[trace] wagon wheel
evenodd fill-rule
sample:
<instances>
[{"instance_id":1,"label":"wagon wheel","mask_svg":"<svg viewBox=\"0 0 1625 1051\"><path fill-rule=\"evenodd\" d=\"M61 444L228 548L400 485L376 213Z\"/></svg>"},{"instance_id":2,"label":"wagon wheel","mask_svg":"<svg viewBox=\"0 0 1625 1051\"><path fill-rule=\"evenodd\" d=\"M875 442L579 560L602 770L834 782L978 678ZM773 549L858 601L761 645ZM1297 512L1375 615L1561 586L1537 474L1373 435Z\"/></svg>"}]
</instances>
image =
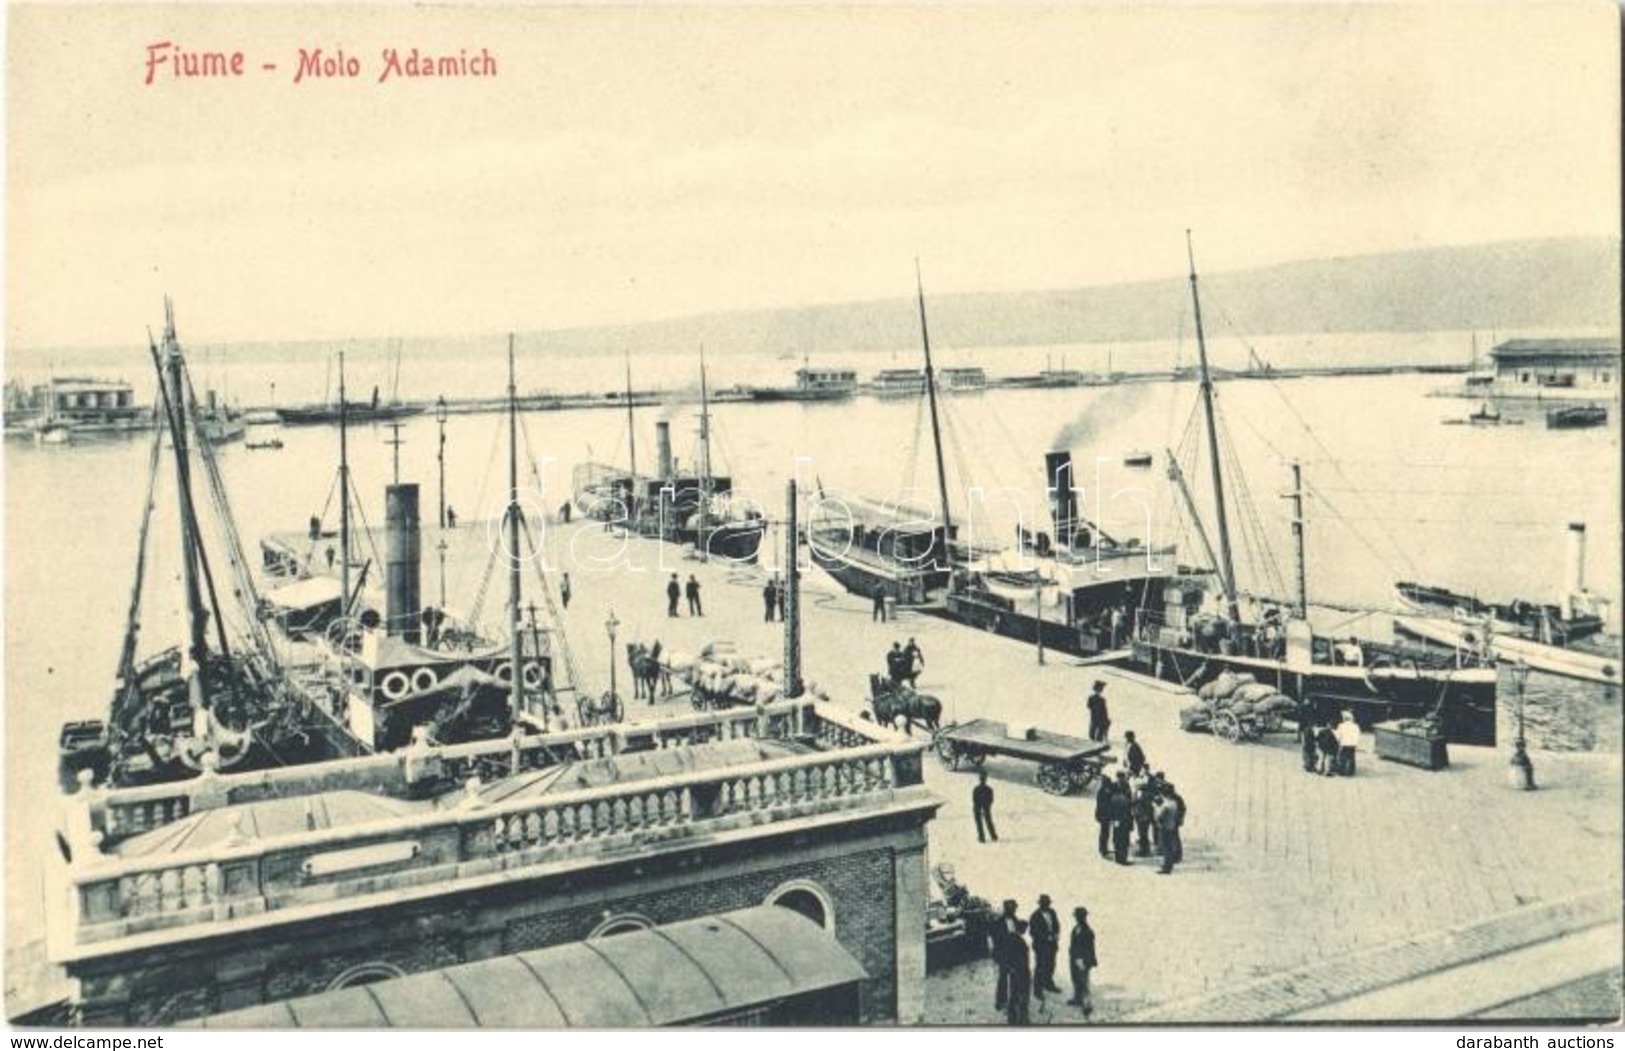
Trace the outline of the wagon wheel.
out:
<instances>
[{"instance_id":1,"label":"wagon wheel","mask_svg":"<svg viewBox=\"0 0 1625 1051\"><path fill-rule=\"evenodd\" d=\"M934 742L934 749L941 763L951 770L957 769L959 757L961 753L957 743L939 731Z\"/></svg>"},{"instance_id":2,"label":"wagon wheel","mask_svg":"<svg viewBox=\"0 0 1625 1051\"><path fill-rule=\"evenodd\" d=\"M1073 776L1066 764L1055 761L1046 761L1039 766L1036 776L1036 783L1046 792L1053 795L1066 795L1073 789Z\"/></svg>"},{"instance_id":3,"label":"wagon wheel","mask_svg":"<svg viewBox=\"0 0 1625 1051\"><path fill-rule=\"evenodd\" d=\"M1238 742L1242 739L1243 733L1240 721L1231 711L1218 711L1211 720L1211 731L1217 736L1233 744Z\"/></svg>"}]
</instances>

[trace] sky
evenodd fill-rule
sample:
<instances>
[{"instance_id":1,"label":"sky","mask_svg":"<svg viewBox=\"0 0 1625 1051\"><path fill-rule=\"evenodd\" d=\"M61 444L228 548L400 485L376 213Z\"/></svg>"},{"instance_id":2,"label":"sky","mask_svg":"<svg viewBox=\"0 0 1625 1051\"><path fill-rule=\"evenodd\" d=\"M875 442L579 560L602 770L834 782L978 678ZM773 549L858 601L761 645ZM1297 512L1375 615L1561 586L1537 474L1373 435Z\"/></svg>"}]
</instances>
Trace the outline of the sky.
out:
<instances>
[{"instance_id":1,"label":"sky","mask_svg":"<svg viewBox=\"0 0 1625 1051\"><path fill-rule=\"evenodd\" d=\"M5 339L8 349L120 344L159 318L164 293L183 304L190 339L207 342L414 336L609 325L713 311L907 296L918 255L935 294L1069 287L1176 275L1184 270L1184 228L1194 227L1203 272L1392 249L1549 236L1616 236L1620 226L1619 14L1610 2L1214 6L453 7L15 6L8 8ZM383 48L438 54L490 50L496 77L378 82ZM241 78L145 78L148 44L168 40L189 51L244 52ZM300 50L356 57L359 78L292 83Z\"/></svg>"}]
</instances>

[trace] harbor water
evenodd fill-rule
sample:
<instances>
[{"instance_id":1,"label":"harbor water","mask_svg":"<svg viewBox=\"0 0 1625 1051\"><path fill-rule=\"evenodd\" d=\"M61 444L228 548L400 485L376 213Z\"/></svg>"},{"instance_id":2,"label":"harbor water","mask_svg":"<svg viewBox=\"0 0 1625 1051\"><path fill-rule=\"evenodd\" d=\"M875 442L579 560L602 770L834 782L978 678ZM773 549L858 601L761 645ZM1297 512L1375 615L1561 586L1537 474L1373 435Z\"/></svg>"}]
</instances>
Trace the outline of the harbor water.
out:
<instances>
[{"instance_id":1,"label":"harbor water","mask_svg":"<svg viewBox=\"0 0 1625 1051\"><path fill-rule=\"evenodd\" d=\"M1251 492L1251 505L1230 510L1255 519L1278 568L1276 581L1238 557L1241 583L1267 595L1292 584L1288 462L1300 461L1308 491L1306 561L1311 596L1335 607L1393 608L1394 581L1414 579L1493 599L1558 600L1568 522L1587 523L1587 583L1613 601L1618 628L1620 562L1619 421L1594 430L1548 430L1535 407L1503 409L1523 426L1447 426L1442 421L1471 412L1471 403L1429 396L1452 377L1400 374L1222 382L1218 401ZM150 445L145 436L48 447L13 439L5 449L6 553L5 646L7 848L14 859L42 851L54 817L56 736L63 721L104 717L129 601ZM1181 561L1199 561L1199 549L1176 522L1166 474L1123 466L1125 453L1179 446L1198 395L1193 382L1167 382L1084 388L998 390L945 398L946 458L955 513L979 541L1007 540L1018 516L1032 528L1047 528L1042 453L1069 447L1077 463L1083 513L1116 535L1154 545L1179 541ZM786 479L797 476L809 491L865 493L934 507L936 479L922 403L861 397L831 404L729 402L713 407L713 465L773 520L780 516ZM250 427L250 440L277 436L281 450L249 450L241 441L218 449L221 471L250 561L266 532L300 530L313 514L335 526L336 427ZM536 468L520 479L532 514L550 512L569 499L571 468L587 459L625 464L629 451L624 410L527 412L523 432ZM382 489L395 476L422 484L423 517L433 519L440 499L439 423L427 412L391 427L358 427L348 436L352 471L367 522L382 525ZM1535 675L1528 681L1525 721L1536 749L1619 751L1618 692ZM445 501L466 521L496 518L506 497L506 432L498 415L463 415L444 422ZM505 388L504 340L492 339L437 364L420 353L404 358L401 397L497 396ZM172 489L160 484L142 626L145 653L175 643L180 630ZM300 360L224 365L233 399L264 404L275 375L277 402L319 401L328 384L325 354ZM625 379L619 360L520 357L519 391L616 389ZM643 470L654 463L654 422L668 419L680 463L696 457L697 408L675 403L636 411L637 456ZM938 365L981 364L997 376L1062 366L1057 351L1023 350L947 351ZM7 887L10 946L39 936L35 866L16 865ZM785 381L800 361L726 357L710 361L714 386ZM694 381L696 355L661 354L635 359L637 389L670 388ZM1404 360L1459 361L1466 337L1404 336ZM1360 357L1378 337L1322 337L1288 365L1317 364L1316 355ZM120 368L96 357L54 365L135 379L147 357L142 347ZM383 357L373 358L380 379L350 377L353 399L390 386ZM1066 368L1104 368L1107 348L1072 348ZM1344 634L1371 626L1326 608L1321 626ZM809 668L829 688L859 697L865 684ZM861 377L894 363L889 353L852 356ZM1516 690L1503 674L1503 741ZM1205 468L1189 480L1204 508L1208 483ZM194 349L194 383L210 382ZM1143 368L1115 349L1116 368Z\"/></svg>"}]
</instances>

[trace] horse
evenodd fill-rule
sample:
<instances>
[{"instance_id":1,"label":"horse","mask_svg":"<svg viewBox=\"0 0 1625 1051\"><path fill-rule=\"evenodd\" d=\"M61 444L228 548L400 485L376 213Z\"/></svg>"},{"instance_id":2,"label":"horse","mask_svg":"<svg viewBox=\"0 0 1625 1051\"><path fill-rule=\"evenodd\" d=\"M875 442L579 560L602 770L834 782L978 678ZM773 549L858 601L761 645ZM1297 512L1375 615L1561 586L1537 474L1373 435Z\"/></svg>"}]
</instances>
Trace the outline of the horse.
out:
<instances>
[{"instance_id":1,"label":"horse","mask_svg":"<svg viewBox=\"0 0 1625 1051\"><path fill-rule=\"evenodd\" d=\"M670 696L673 691L670 673L661 662L662 644L657 640L652 646L636 643L627 643L627 658L634 683L634 699L647 698L650 704L654 703L658 686L664 696Z\"/></svg>"},{"instance_id":2,"label":"horse","mask_svg":"<svg viewBox=\"0 0 1625 1051\"><path fill-rule=\"evenodd\" d=\"M895 729L897 720L902 719L904 732L912 736L912 729L916 722L934 733L941 727L942 702L935 696L919 693L904 685L893 686L883 675L870 674L871 705L876 723Z\"/></svg>"}]
</instances>

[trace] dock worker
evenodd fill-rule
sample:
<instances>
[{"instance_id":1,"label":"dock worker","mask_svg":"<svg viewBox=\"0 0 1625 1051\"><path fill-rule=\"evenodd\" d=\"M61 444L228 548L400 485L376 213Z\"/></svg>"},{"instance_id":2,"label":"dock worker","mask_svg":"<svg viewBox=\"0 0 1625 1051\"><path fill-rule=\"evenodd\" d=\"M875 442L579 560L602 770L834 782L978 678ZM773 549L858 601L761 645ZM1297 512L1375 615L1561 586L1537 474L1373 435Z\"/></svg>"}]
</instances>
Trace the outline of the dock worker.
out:
<instances>
[{"instance_id":1,"label":"dock worker","mask_svg":"<svg viewBox=\"0 0 1625 1051\"><path fill-rule=\"evenodd\" d=\"M1010 978L1009 963L1011 939L1015 937L1020 920L1017 914L1018 904L1014 899L1006 899L1002 905L1002 914L990 933L992 955L997 967L997 980L995 1002L995 1010L1005 1010L1009 1000L1009 986Z\"/></svg>"},{"instance_id":2,"label":"dock worker","mask_svg":"<svg viewBox=\"0 0 1625 1051\"><path fill-rule=\"evenodd\" d=\"M1088 737L1090 741L1103 742L1108 738L1110 721L1106 700L1104 696L1105 682L1096 680L1086 703L1089 718L1088 729Z\"/></svg>"},{"instance_id":3,"label":"dock worker","mask_svg":"<svg viewBox=\"0 0 1625 1051\"><path fill-rule=\"evenodd\" d=\"M1068 1004L1081 1007L1086 1020L1092 1016L1092 999L1090 991L1090 975L1093 968L1097 966L1095 935L1087 920L1088 910L1082 906L1074 908L1075 924L1069 940L1069 965L1074 995Z\"/></svg>"},{"instance_id":4,"label":"dock worker","mask_svg":"<svg viewBox=\"0 0 1625 1051\"><path fill-rule=\"evenodd\" d=\"M1357 639L1352 637L1345 642L1337 644L1335 648L1337 663L1350 666L1363 666L1363 650Z\"/></svg>"},{"instance_id":5,"label":"dock worker","mask_svg":"<svg viewBox=\"0 0 1625 1051\"><path fill-rule=\"evenodd\" d=\"M1157 874L1170 874L1175 866L1183 857L1181 829L1185 814L1184 802L1172 783L1165 783L1162 789L1162 803L1157 810L1156 819L1160 831L1163 861Z\"/></svg>"},{"instance_id":6,"label":"dock worker","mask_svg":"<svg viewBox=\"0 0 1625 1051\"><path fill-rule=\"evenodd\" d=\"M1063 991L1053 982L1060 938L1060 922L1047 894L1040 894L1038 901L1038 906L1028 919L1034 962L1032 983L1035 995L1042 1000L1046 992L1059 993Z\"/></svg>"},{"instance_id":7,"label":"dock worker","mask_svg":"<svg viewBox=\"0 0 1625 1051\"><path fill-rule=\"evenodd\" d=\"M1303 768L1305 772L1313 774L1317 772L1317 735L1320 728L1316 719L1310 715L1300 717L1299 733L1301 741L1301 755Z\"/></svg>"},{"instance_id":8,"label":"dock worker","mask_svg":"<svg viewBox=\"0 0 1625 1051\"><path fill-rule=\"evenodd\" d=\"M448 528L456 528L457 515L453 507L448 505L446 509L446 519Z\"/></svg>"},{"instance_id":9,"label":"dock worker","mask_svg":"<svg viewBox=\"0 0 1625 1051\"><path fill-rule=\"evenodd\" d=\"M1111 778L1103 776L1096 795L1094 815L1098 825L1098 852L1102 858L1110 858L1110 838L1112 829L1111 802L1113 791L1113 783Z\"/></svg>"},{"instance_id":10,"label":"dock worker","mask_svg":"<svg viewBox=\"0 0 1625 1051\"><path fill-rule=\"evenodd\" d=\"M911 688L917 688L917 679L923 671L924 660L922 651L914 638L910 636L908 643L903 652L907 660L906 669L906 677Z\"/></svg>"},{"instance_id":11,"label":"dock worker","mask_svg":"<svg viewBox=\"0 0 1625 1051\"><path fill-rule=\"evenodd\" d=\"M694 616L703 616L701 600L701 587L695 576L691 574L686 584L685 589L689 612Z\"/></svg>"},{"instance_id":12,"label":"dock worker","mask_svg":"<svg viewBox=\"0 0 1625 1051\"><path fill-rule=\"evenodd\" d=\"M987 775L985 771L978 771L978 784L973 788L972 797L973 814L979 842L998 841L992 810L994 799L994 790L987 782Z\"/></svg>"},{"instance_id":13,"label":"dock worker","mask_svg":"<svg viewBox=\"0 0 1625 1051\"><path fill-rule=\"evenodd\" d=\"M1338 746L1338 771L1344 776L1355 777L1356 755L1361 735L1360 729L1351 711L1342 712L1342 720L1337 727L1335 735Z\"/></svg>"},{"instance_id":14,"label":"dock worker","mask_svg":"<svg viewBox=\"0 0 1625 1051\"><path fill-rule=\"evenodd\" d=\"M668 600L668 617L679 617L678 603L682 595L682 589L676 573L672 573L666 588L666 592Z\"/></svg>"},{"instance_id":15,"label":"dock worker","mask_svg":"<svg viewBox=\"0 0 1625 1051\"><path fill-rule=\"evenodd\" d=\"M1337 770L1337 762L1339 747L1337 735L1330 723L1319 727L1316 733L1316 742L1320 755L1320 773L1325 776L1334 776Z\"/></svg>"},{"instance_id":16,"label":"dock worker","mask_svg":"<svg viewBox=\"0 0 1625 1051\"><path fill-rule=\"evenodd\" d=\"M871 618L872 622L876 620L883 622L887 621L887 614L885 602L885 594L883 590L877 589L873 595L872 614Z\"/></svg>"},{"instance_id":17,"label":"dock worker","mask_svg":"<svg viewBox=\"0 0 1625 1051\"><path fill-rule=\"evenodd\" d=\"M908 676L908 659L899 642L894 641L891 649L887 654L888 676L892 686L900 686Z\"/></svg>"},{"instance_id":18,"label":"dock worker","mask_svg":"<svg viewBox=\"0 0 1625 1051\"><path fill-rule=\"evenodd\" d=\"M1126 772L1119 772L1110 799L1110 813L1112 821L1112 844L1114 861L1120 865L1129 865L1129 851L1133 821L1133 806L1132 793Z\"/></svg>"},{"instance_id":19,"label":"dock worker","mask_svg":"<svg viewBox=\"0 0 1625 1051\"><path fill-rule=\"evenodd\" d=\"M561 601L564 608L567 609L569 604L572 592L570 578L568 572L561 573L560 592Z\"/></svg>"},{"instance_id":20,"label":"dock worker","mask_svg":"<svg viewBox=\"0 0 1625 1051\"><path fill-rule=\"evenodd\" d=\"M775 620L782 622L785 616L786 585L782 579L776 573L773 579L775 610Z\"/></svg>"},{"instance_id":21,"label":"dock worker","mask_svg":"<svg viewBox=\"0 0 1625 1051\"><path fill-rule=\"evenodd\" d=\"M1006 1017L1009 1025L1029 1025L1033 976L1027 942L1023 936L1029 930L1026 921L1017 920L1015 930L1006 941L1006 970L1008 974L1008 995Z\"/></svg>"},{"instance_id":22,"label":"dock worker","mask_svg":"<svg viewBox=\"0 0 1625 1051\"><path fill-rule=\"evenodd\" d=\"M1146 765L1146 757L1143 749L1137 741L1133 730L1125 732L1125 739L1127 743L1126 760L1128 770L1131 776L1138 776L1144 769Z\"/></svg>"},{"instance_id":23,"label":"dock worker","mask_svg":"<svg viewBox=\"0 0 1625 1051\"><path fill-rule=\"evenodd\" d=\"M774 577L764 583L762 594L764 605L764 622L773 622L775 618L775 611L777 603L777 589Z\"/></svg>"}]
</instances>

